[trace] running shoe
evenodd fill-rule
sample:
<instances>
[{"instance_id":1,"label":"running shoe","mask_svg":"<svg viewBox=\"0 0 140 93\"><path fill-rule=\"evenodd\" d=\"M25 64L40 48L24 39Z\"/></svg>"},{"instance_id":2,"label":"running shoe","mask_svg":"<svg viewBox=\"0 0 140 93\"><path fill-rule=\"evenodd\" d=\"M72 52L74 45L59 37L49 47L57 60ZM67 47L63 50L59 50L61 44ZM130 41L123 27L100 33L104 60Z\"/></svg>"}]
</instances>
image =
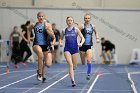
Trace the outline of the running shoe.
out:
<instances>
[{"instance_id":1,"label":"running shoe","mask_svg":"<svg viewBox=\"0 0 140 93\"><path fill-rule=\"evenodd\" d=\"M17 65L15 65L14 68L17 69L20 67Z\"/></svg>"},{"instance_id":2,"label":"running shoe","mask_svg":"<svg viewBox=\"0 0 140 93\"><path fill-rule=\"evenodd\" d=\"M37 80L42 81L43 79L41 73L40 75L38 69L37 72Z\"/></svg>"},{"instance_id":3,"label":"running shoe","mask_svg":"<svg viewBox=\"0 0 140 93\"><path fill-rule=\"evenodd\" d=\"M89 80L90 80L90 75L87 75L86 79Z\"/></svg>"},{"instance_id":4,"label":"running shoe","mask_svg":"<svg viewBox=\"0 0 140 93\"><path fill-rule=\"evenodd\" d=\"M22 62L22 64L21 62L22 66L26 66L27 65L26 62Z\"/></svg>"},{"instance_id":5,"label":"running shoe","mask_svg":"<svg viewBox=\"0 0 140 93\"><path fill-rule=\"evenodd\" d=\"M45 83L46 79L46 77L45 72L42 77L44 77L42 79L42 83Z\"/></svg>"},{"instance_id":6,"label":"running shoe","mask_svg":"<svg viewBox=\"0 0 140 93\"><path fill-rule=\"evenodd\" d=\"M75 81L72 81L72 87L75 87L76 85Z\"/></svg>"},{"instance_id":7,"label":"running shoe","mask_svg":"<svg viewBox=\"0 0 140 93\"><path fill-rule=\"evenodd\" d=\"M105 61L103 61L103 64L107 64L107 62Z\"/></svg>"},{"instance_id":8,"label":"running shoe","mask_svg":"<svg viewBox=\"0 0 140 93\"><path fill-rule=\"evenodd\" d=\"M46 79L46 77L43 77L42 79L42 83L45 83Z\"/></svg>"},{"instance_id":9,"label":"running shoe","mask_svg":"<svg viewBox=\"0 0 140 93\"><path fill-rule=\"evenodd\" d=\"M111 64L114 62L110 61L110 65Z\"/></svg>"}]
</instances>

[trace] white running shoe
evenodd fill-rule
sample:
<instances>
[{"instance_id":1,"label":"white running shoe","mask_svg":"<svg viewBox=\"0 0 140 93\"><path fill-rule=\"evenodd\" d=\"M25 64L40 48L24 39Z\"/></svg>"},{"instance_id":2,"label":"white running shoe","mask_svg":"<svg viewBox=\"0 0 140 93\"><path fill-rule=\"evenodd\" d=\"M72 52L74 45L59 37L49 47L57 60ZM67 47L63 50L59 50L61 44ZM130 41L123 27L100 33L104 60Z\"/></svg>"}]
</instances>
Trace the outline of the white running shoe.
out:
<instances>
[{"instance_id":1,"label":"white running shoe","mask_svg":"<svg viewBox=\"0 0 140 93\"><path fill-rule=\"evenodd\" d=\"M42 80L42 75L38 73L40 72L37 70L37 80L42 81L43 79Z\"/></svg>"}]
</instances>

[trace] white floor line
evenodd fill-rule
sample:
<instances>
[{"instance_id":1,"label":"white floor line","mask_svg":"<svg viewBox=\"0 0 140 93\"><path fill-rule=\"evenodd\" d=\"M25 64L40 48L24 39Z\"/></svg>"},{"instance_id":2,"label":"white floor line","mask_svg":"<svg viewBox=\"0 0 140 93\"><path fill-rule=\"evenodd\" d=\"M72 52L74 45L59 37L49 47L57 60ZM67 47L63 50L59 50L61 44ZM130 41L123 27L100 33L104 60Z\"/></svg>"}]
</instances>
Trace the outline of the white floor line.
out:
<instances>
[{"instance_id":1,"label":"white floor line","mask_svg":"<svg viewBox=\"0 0 140 93\"><path fill-rule=\"evenodd\" d=\"M88 93L90 93L98 79L100 75L98 74L92 84L87 92Z\"/></svg>"},{"instance_id":2,"label":"white floor line","mask_svg":"<svg viewBox=\"0 0 140 93\"><path fill-rule=\"evenodd\" d=\"M9 84L4 86L0 87L0 90L12 85L20 82L30 78L36 75L37 74L34 74L30 76L22 79Z\"/></svg>"},{"instance_id":3,"label":"white floor line","mask_svg":"<svg viewBox=\"0 0 140 93\"><path fill-rule=\"evenodd\" d=\"M51 89L55 90L53 89L57 90L61 90L70 91L75 91L73 90L77 91L81 90L81 88L73 89L74 88L70 89L65 88L67 89L62 89L58 88L60 89L56 88L51 88ZM10 88L10 87L7 89L14 89L18 90L16 89L21 90L26 89L27 90L31 88ZM39 88L33 88L37 90L43 89L41 87ZM89 89L84 89L87 90Z\"/></svg>"},{"instance_id":4,"label":"white floor line","mask_svg":"<svg viewBox=\"0 0 140 93\"><path fill-rule=\"evenodd\" d=\"M14 90L12 89L18 90L16 89L20 90L24 90L23 89L27 90L31 88L13 88L9 87L6 89L11 89ZM43 89L41 88L33 88L36 89Z\"/></svg>"},{"instance_id":5,"label":"white floor line","mask_svg":"<svg viewBox=\"0 0 140 93\"><path fill-rule=\"evenodd\" d=\"M5 81L9 79L15 78L21 75L22 73L18 74L11 76L6 77L8 78L5 77L4 79L0 79L0 83L1 82Z\"/></svg>"},{"instance_id":6,"label":"white floor line","mask_svg":"<svg viewBox=\"0 0 140 93\"><path fill-rule=\"evenodd\" d=\"M135 84L131 77L131 75L132 74L128 73L128 78L131 84L131 87L134 93L138 93L137 88L136 90Z\"/></svg>"},{"instance_id":7,"label":"white floor line","mask_svg":"<svg viewBox=\"0 0 140 93\"><path fill-rule=\"evenodd\" d=\"M111 92L111 91L114 92L131 92L133 90L104 90L94 89L94 91L103 92L108 92L106 91ZM83 88L72 89L74 88L70 89L66 89L68 88L64 89L60 89L59 90L72 91L79 91ZM16 89L21 90L26 89L26 90L31 88L10 88L10 87L7 89L14 89L18 90ZM41 88L33 88L37 90L43 89ZM58 88L51 88L57 90L58 90ZM83 90L87 90L89 89L85 89Z\"/></svg>"},{"instance_id":8,"label":"white floor line","mask_svg":"<svg viewBox=\"0 0 140 93\"><path fill-rule=\"evenodd\" d=\"M28 72L37 71L35 70L23 70L19 71L11 71L10 74L13 73L24 72ZM8 73L3 73L1 74L0 75L0 76L5 75ZM52 72L61 72L59 71L49 71Z\"/></svg>"},{"instance_id":9,"label":"white floor line","mask_svg":"<svg viewBox=\"0 0 140 93\"><path fill-rule=\"evenodd\" d=\"M50 85L44 89L38 92L38 93L42 93L48 89L56 84L60 81L67 77L69 75L67 74L61 78Z\"/></svg>"},{"instance_id":10,"label":"white floor line","mask_svg":"<svg viewBox=\"0 0 140 93\"><path fill-rule=\"evenodd\" d=\"M115 74L110 72L103 73L102 71L101 76L106 75ZM128 74L125 72L117 72L117 74Z\"/></svg>"},{"instance_id":11,"label":"white floor line","mask_svg":"<svg viewBox=\"0 0 140 93\"><path fill-rule=\"evenodd\" d=\"M109 90L111 89L106 90L94 89L94 91L103 92L132 92L132 90Z\"/></svg>"},{"instance_id":12,"label":"white floor line","mask_svg":"<svg viewBox=\"0 0 140 93\"><path fill-rule=\"evenodd\" d=\"M100 65L97 69L96 67L94 74L92 74L91 79L87 82L86 86L85 84L84 86L80 92L80 93L84 93L84 92L87 87L89 82L91 82L92 79L95 74L96 73L97 73L100 68Z\"/></svg>"},{"instance_id":13,"label":"white floor line","mask_svg":"<svg viewBox=\"0 0 140 93\"><path fill-rule=\"evenodd\" d=\"M140 74L140 71L137 71L133 72L128 72L131 74L135 74L133 75L137 74Z\"/></svg>"},{"instance_id":14,"label":"white floor line","mask_svg":"<svg viewBox=\"0 0 140 93\"><path fill-rule=\"evenodd\" d=\"M4 68L8 66L2 65L1 64L0 68Z\"/></svg>"},{"instance_id":15,"label":"white floor line","mask_svg":"<svg viewBox=\"0 0 140 93\"><path fill-rule=\"evenodd\" d=\"M37 71L35 70L23 70L19 71L10 71L10 75L12 73L24 72L28 72ZM0 75L1 76L6 74L8 73L3 73L1 74Z\"/></svg>"},{"instance_id":16,"label":"white floor line","mask_svg":"<svg viewBox=\"0 0 140 93\"><path fill-rule=\"evenodd\" d=\"M138 93L134 82L131 77L131 73L129 73L129 71L127 67L125 67L125 69L128 74L127 73L128 77L129 82L130 80L131 86L131 87L134 93Z\"/></svg>"},{"instance_id":17,"label":"white floor line","mask_svg":"<svg viewBox=\"0 0 140 93\"><path fill-rule=\"evenodd\" d=\"M57 74L52 76L52 77L47 80L48 81L61 74L67 71L65 70ZM35 89L36 86L35 86L31 88L30 88L27 90L21 93L26 93L33 89Z\"/></svg>"}]
</instances>

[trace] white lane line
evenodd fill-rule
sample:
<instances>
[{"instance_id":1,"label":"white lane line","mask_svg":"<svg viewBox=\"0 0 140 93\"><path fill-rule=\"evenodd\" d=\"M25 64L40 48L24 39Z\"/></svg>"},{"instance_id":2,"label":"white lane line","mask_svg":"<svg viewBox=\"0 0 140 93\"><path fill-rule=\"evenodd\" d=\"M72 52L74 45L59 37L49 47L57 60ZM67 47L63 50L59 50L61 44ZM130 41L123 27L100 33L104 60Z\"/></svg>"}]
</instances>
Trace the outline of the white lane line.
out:
<instances>
[{"instance_id":1,"label":"white lane line","mask_svg":"<svg viewBox=\"0 0 140 93\"><path fill-rule=\"evenodd\" d=\"M20 82L30 78L36 75L37 74L34 74L30 76L22 79L9 84L4 86L0 87L0 90L12 85Z\"/></svg>"},{"instance_id":2,"label":"white lane line","mask_svg":"<svg viewBox=\"0 0 140 93\"><path fill-rule=\"evenodd\" d=\"M84 92L88 85L89 85L89 81L90 83L91 81L95 74L96 75L97 74L99 69L100 69L100 66L96 68L94 73L93 71L92 74L92 75L90 80L85 84L80 93L86 93Z\"/></svg>"},{"instance_id":3,"label":"white lane line","mask_svg":"<svg viewBox=\"0 0 140 93\"><path fill-rule=\"evenodd\" d=\"M11 71L9 74L21 72L28 72L37 71L35 70L22 70L20 71ZM48 71L52 73L53 72L61 72L59 70L57 71ZM5 75L8 73L3 73L1 74L0 75L0 76Z\"/></svg>"},{"instance_id":4,"label":"white lane line","mask_svg":"<svg viewBox=\"0 0 140 93\"><path fill-rule=\"evenodd\" d=\"M8 74L14 73L23 72L28 72L37 71L35 70L25 70L21 71L12 71ZM1 74L0 75L1 76L6 74L8 73L3 73Z\"/></svg>"},{"instance_id":5,"label":"white lane line","mask_svg":"<svg viewBox=\"0 0 140 93\"><path fill-rule=\"evenodd\" d=\"M88 93L90 93L92 89L97 81L101 74L99 71L95 79L87 92Z\"/></svg>"},{"instance_id":6,"label":"white lane line","mask_svg":"<svg viewBox=\"0 0 140 93\"><path fill-rule=\"evenodd\" d=\"M59 74L58 72L57 74L52 76L52 77L47 80L48 82L50 80L63 73L67 71L65 70L61 72L59 70ZM26 93L32 90L32 89L36 89L34 88L38 86L39 85L36 85L23 92L21 93ZM46 83L47 83L47 82L46 81Z\"/></svg>"},{"instance_id":7,"label":"white lane line","mask_svg":"<svg viewBox=\"0 0 140 93\"><path fill-rule=\"evenodd\" d=\"M42 93L48 89L56 84L60 81L67 77L69 75L67 74L61 78L50 85L44 89L38 92L38 93Z\"/></svg>"},{"instance_id":8,"label":"white lane line","mask_svg":"<svg viewBox=\"0 0 140 93\"><path fill-rule=\"evenodd\" d=\"M132 92L132 90L104 90L94 89L94 91L99 92ZM53 88L50 89L60 90L71 91L78 91L82 90L82 88L72 89L74 88L70 89L66 89L68 88L63 89ZM31 88L12 88L8 87L8 89L14 89L18 90L16 89L21 90L26 89L26 90ZM37 90L43 89L41 87L39 88L33 88ZM89 89L84 89L85 91Z\"/></svg>"},{"instance_id":9,"label":"white lane line","mask_svg":"<svg viewBox=\"0 0 140 93\"><path fill-rule=\"evenodd\" d=\"M135 84L131 77L131 75L132 74L128 73L128 78L131 84L131 87L134 93L138 93L137 89L136 88Z\"/></svg>"},{"instance_id":10,"label":"white lane line","mask_svg":"<svg viewBox=\"0 0 140 93\"><path fill-rule=\"evenodd\" d=\"M15 78L21 75L22 74L17 74L13 76L9 76L6 78L5 76L4 79L1 79L0 82L3 82L9 79Z\"/></svg>"}]
</instances>

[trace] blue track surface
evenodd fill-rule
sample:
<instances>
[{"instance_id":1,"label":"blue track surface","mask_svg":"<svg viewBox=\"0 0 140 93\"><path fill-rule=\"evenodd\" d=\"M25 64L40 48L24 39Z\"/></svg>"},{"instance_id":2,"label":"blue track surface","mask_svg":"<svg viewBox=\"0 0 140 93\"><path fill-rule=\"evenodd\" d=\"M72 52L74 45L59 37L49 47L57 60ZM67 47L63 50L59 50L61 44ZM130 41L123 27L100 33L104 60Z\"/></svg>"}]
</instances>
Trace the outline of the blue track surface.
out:
<instances>
[{"instance_id":1,"label":"blue track surface","mask_svg":"<svg viewBox=\"0 0 140 93\"><path fill-rule=\"evenodd\" d=\"M88 66L79 64L78 65L75 71L75 78L77 86L75 87L71 87L71 83L69 75L67 74L68 66L67 64L53 64L51 68L47 69L46 70L46 77L47 79L45 83L43 83L39 81L37 81L36 76L36 72L37 64L33 63L31 63L26 66L27 67L22 67L22 65L18 65L21 67L18 69L14 69L11 63L10 68L10 73L8 74L5 73L6 68L0 68L0 93L133 93L131 86L130 88L130 83L127 77L127 73L130 72L140 71L140 67L139 66L129 65L101 65L93 64L92 66L93 68L92 69L91 80L87 81L86 78L86 67ZM132 74L134 75L131 75L133 80L135 83L138 93L140 93L140 82L139 80L140 74L138 75Z\"/></svg>"}]
</instances>

